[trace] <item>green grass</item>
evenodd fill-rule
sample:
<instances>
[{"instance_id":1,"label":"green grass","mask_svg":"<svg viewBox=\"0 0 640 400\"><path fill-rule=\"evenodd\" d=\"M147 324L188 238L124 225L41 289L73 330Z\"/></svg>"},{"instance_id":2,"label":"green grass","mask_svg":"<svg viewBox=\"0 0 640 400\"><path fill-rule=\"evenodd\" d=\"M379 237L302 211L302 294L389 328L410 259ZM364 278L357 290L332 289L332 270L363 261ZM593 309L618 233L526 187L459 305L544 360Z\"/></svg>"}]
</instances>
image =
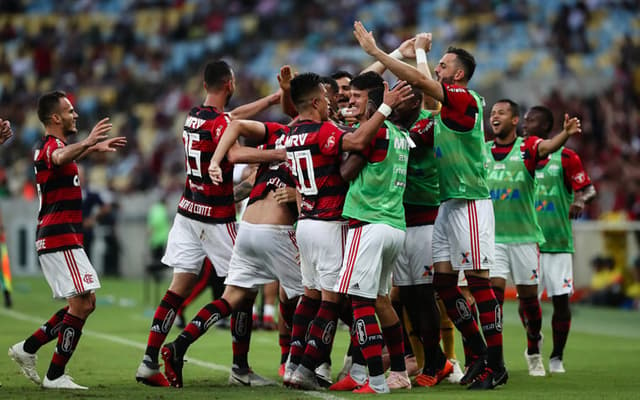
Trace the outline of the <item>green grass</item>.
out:
<instances>
[{"instance_id":1,"label":"green grass","mask_svg":"<svg viewBox=\"0 0 640 400\"><path fill-rule=\"evenodd\" d=\"M56 392L52 399L243 399L258 397L262 399L351 399L359 396L349 393L292 391L280 387L255 389L230 387L226 385L231 357L230 334L214 328L191 347L188 354L197 360L184 365L185 389L149 388L134 381L134 374L143 353L151 318L157 299L143 302L142 282L103 279L103 287L98 293L98 308L88 321L81 341L67 369L79 384L91 386L88 392ZM421 388L392 393L393 398L414 399L435 396L439 399L578 399L604 398L617 399L637 399L640 395L640 382L636 374L640 361L640 315L636 313L575 306L571 335L565 353L566 374L535 378L528 376L523 355L525 344L524 333L517 316L515 302L505 304L505 329L504 342L505 356L510 375L508 384L496 391L484 393L470 392L459 386L443 383L429 390ZM50 291L43 278L15 278L14 308L10 311L0 309L0 349L5 349L30 334L63 303L51 300ZM21 375L15 364L6 356L0 354L0 399L40 399L45 393ZM249 361L257 372L276 379L279 355L276 332L254 332ZM347 342L347 331L339 331L334 349L334 375L340 367ZM551 350L550 305L544 304L543 323L546 340L543 353L546 358ZM45 374L54 346L52 342L40 350L38 369L41 375ZM194 313L207 300L203 295L187 312ZM464 357L458 340L457 349L459 358ZM179 332L174 329L168 337L172 340Z\"/></svg>"}]
</instances>

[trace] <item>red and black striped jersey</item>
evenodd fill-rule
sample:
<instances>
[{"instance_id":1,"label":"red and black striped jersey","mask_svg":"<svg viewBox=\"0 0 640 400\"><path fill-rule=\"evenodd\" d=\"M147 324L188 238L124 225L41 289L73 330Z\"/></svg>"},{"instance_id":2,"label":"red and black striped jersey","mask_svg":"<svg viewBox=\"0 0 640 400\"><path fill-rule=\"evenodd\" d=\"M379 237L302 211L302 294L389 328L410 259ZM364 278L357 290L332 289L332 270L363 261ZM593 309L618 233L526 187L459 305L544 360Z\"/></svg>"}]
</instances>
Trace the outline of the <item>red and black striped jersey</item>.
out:
<instances>
[{"instance_id":1,"label":"red and black striped jersey","mask_svg":"<svg viewBox=\"0 0 640 400\"><path fill-rule=\"evenodd\" d=\"M83 240L82 227L82 195L79 180L77 164L72 162L59 166L53 164L52 155L55 150L64 147L66 143L53 136L47 135L41 138L34 149L34 163L37 188L40 202L36 238L36 247L38 254L42 254L62 250L82 247Z\"/></svg>"},{"instance_id":2,"label":"red and black striped jersey","mask_svg":"<svg viewBox=\"0 0 640 400\"><path fill-rule=\"evenodd\" d=\"M343 220L342 214L345 198L348 188L348 183L343 180L340 174L341 154L341 141L345 132L330 122L299 121L291 127L288 135L285 140L288 162L298 190L302 196L301 211L300 218L307 218L323 220Z\"/></svg>"},{"instance_id":3,"label":"red and black striped jersey","mask_svg":"<svg viewBox=\"0 0 640 400\"><path fill-rule=\"evenodd\" d=\"M285 162L274 162L272 163L261 163L258 169L255 182L249 197L249 205L264 198L269 192L274 191L279 188L290 187L295 187L296 185L287 163ZM261 146L265 149L284 149L284 141L289 130L288 126L276 123L265 123L265 135L264 140Z\"/></svg>"},{"instance_id":4,"label":"red and black striped jersey","mask_svg":"<svg viewBox=\"0 0 640 400\"><path fill-rule=\"evenodd\" d=\"M229 116L211 106L200 106L192 108L184 124L183 139L185 154L186 183L184 191L179 203L177 212L185 217L208 223L225 223L235 221L236 215L233 192L233 165L225 159L220 164L223 176L223 182L218 185L213 184L208 173L210 161L218 143L230 121Z\"/></svg>"}]
</instances>

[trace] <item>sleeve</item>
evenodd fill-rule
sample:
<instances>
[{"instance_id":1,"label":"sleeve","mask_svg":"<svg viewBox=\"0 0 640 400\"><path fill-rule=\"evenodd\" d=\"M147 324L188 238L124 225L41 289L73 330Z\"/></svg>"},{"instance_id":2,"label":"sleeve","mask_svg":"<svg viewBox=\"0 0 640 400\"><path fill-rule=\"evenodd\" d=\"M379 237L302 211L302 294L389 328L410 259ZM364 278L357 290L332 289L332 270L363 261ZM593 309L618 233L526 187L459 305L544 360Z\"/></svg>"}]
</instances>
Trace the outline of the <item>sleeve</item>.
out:
<instances>
[{"instance_id":1,"label":"sleeve","mask_svg":"<svg viewBox=\"0 0 640 400\"><path fill-rule=\"evenodd\" d=\"M219 141L220 137L225 131L231 120L228 114L225 113L216 118L213 123L211 127L212 131L212 137L216 143Z\"/></svg>"},{"instance_id":2,"label":"sleeve","mask_svg":"<svg viewBox=\"0 0 640 400\"><path fill-rule=\"evenodd\" d=\"M281 124L273 122L264 122L265 130L265 135L263 141L259 144L266 145L275 145L276 141L280 136L279 131L283 131L286 127Z\"/></svg>"},{"instance_id":3,"label":"sleeve","mask_svg":"<svg viewBox=\"0 0 640 400\"><path fill-rule=\"evenodd\" d=\"M539 160L538 153L538 147L542 139L536 136L530 136L524 139L522 149L523 160L528 171L533 175L535 174L536 165Z\"/></svg>"},{"instance_id":4,"label":"sleeve","mask_svg":"<svg viewBox=\"0 0 640 400\"><path fill-rule=\"evenodd\" d=\"M564 172L565 186L572 188L574 192L582 189L592 184L592 183L588 175L584 169L582 162L578 155L572 150L566 148L562 150L562 165Z\"/></svg>"},{"instance_id":5,"label":"sleeve","mask_svg":"<svg viewBox=\"0 0 640 400\"><path fill-rule=\"evenodd\" d=\"M434 121L433 117L429 118L425 118L416 122L416 124L412 127L411 132L411 137L416 143L417 147L433 147L434 143Z\"/></svg>"},{"instance_id":6,"label":"sleeve","mask_svg":"<svg viewBox=\"0 0 640 400\"><path fill-rule=\"evenodd\" d=\"M389 142L387 128L383 126L379 129L374 138L369 144L361 153L369 162L373 163L381 161L385 159L387 152Z\"/></svg>"},{"instance_id":7,"label":"sleeve","mask_svg":"<svg viewBox=\"0 0 640 400\"><path fill-rule=\"evenodd\" d=\"M322 154L332 156L338 155L342 152L341 147L342 137L345 133L336 126L329 122L325 122L320 128L318 133L319 137L318 145Z\"/></svg>"},{"instance_id":8,"label":"sleeve","mask_svg":"<svg viewBox=\"0 0 640 400\"><path fill-rule=\"evenodd\" d=\"M56 138L53 138L46 141L42 149L43 154L41 156L44 161L46 165L47 169L52 169L56 167L52 160L52 155L55 150L59 149L64 147L65 145L62 141Z\"/></svg>"},{"instance_id":9,"label":"sleeve","mask_svg":"<svg viewBox=\"0 0 640 400\"><path fill-rule=\"evenodd\" d=\"M441 110L441 118L445 125L451 129L461 132L465 132L470 130L474 127L478 109L475 99L468 89L460 86L443 84L443 89L444 97L443 106Z\"/></svg>"}]
</instances>

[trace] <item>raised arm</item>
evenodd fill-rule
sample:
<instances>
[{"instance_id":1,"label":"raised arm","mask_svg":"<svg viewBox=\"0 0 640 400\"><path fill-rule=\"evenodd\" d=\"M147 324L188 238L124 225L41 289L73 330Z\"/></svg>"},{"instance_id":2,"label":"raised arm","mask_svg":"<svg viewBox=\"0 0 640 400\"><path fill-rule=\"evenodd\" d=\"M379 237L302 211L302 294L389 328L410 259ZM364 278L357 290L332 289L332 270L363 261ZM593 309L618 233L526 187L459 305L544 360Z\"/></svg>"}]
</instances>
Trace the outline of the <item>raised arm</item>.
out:
<instances>
[{"instance_id":1,"label":"raised arm","mask_svg":"<svg viewBox=\"0 0 640 400\"><path fill-rule=\"evenodd\" d=\"M419 88L427 95L440 102L444 102L444 95L442 85L436 81L427 77L414 67L401 61L395 59L378 48L372 33L367 31L364 27L361 22L357 21L354 24L354 35L365 52L374 57L395 75L399 78L407 82L411 85Z\"/></svg>"},{"instance_id":2,"label":"raised arm","mask_svg":"<svg viewBox=\"0 0 640 400\"><path fill-rule=\"evenodd\" d=\"M541 141L538 146L538 158L544 158L549 154L554 152L564 145L570 136L577 134L581 132L581 125L580 121L577 117L569 118L568 114L564 114L563 130L552 138Z\"/></svg>"},{"instance_id":3,"label":"raised arm","mask_svg":"<svg viewBox=\"0 0 640 400\"><path fill-rule=\"evenodd\" d=\"M396 49L388 55L399 60L411 58L415 58L415 52L414 43L416 39L415 37L406 40ZM375 61L374 63L364 69L361 73L372 71L377 73L381 75L385 72L386 68L384 64L379 61Z\"/></svg>"},{"instance_id":4,"label":"raised arm","mask_svg":"<svg viewBox=\"0 0 640 400\"><path fill-rule=\"evenodd\" d=\"M59 166L83 158L91 152L95 150L94 146L101 140L107 139L107 134L112 127L112 124L108 123L109 118L104 118L96 124L90 133L87 138L77 143L71 144L55 150L51 155L51 159L54 164Z\"/></svg>"},{"instance_id":5,"label":"raised arm","mask_svg":"<svg viewBox=\"0 0 640 400\"><path fill-rule=\"evenodd\" d=\"M280 70L278 77L277 77L282 94L280 98L280 102L282 110L284 113L294 119L298 114L294 104L291 97L291 87L290 83L294 76L291 67L288 65L284 65Z\"/></svg>"},{"instance_id":6,"label":"raised arm","mask_svg":"<svg viewBox=\"0 0 640 400\"><path fill-rule=\"evenodd\" d=\"M411 88L406 82L400 81L393 90L389 91L387 82L384 82L384 95L383 102L375 113L366 121L359 126L354 132L343 135L342 140L342 151L361 151L365 149L373 139L386 118L389 116L393 108L402 102L412 97Z\"/></svg>"},{"instance_id":7,"label":"raised arm","mask_svg":"<svg viewBox=\"0 0 640 400\"><path fill-rule=\"evenodd\" d=\"M428 80L433 80L427 59L427 53L431 50L432 40L432 33L422 33L417 34L414 42L416 58L416 67ZM423 96L423 108L429 110L438 110L439 103L432 97L428 95Z\"/></svg>"},{"instance_id":8,"label":"raised arm","mask_svg":"<svg viewBox=\"0 0 640 400\"><path fill-rule=\"evenodd\" d=\"M250 118L272 106L280 102L281 93L279 89L278 91L269 95L259 99L253 102L246 104L237 107L229 113L230 117L234 120L239 119L245 119Z\"/></svg>"}]
</instances>

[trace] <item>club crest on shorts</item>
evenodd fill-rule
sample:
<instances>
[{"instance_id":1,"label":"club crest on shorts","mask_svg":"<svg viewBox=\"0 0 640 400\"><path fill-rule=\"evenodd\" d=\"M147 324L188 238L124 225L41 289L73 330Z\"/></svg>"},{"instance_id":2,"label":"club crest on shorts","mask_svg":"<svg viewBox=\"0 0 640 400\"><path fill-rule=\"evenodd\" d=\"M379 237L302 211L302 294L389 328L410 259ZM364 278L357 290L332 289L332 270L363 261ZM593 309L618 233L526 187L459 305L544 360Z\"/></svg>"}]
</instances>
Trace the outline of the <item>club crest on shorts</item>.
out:
<instances>
[{"instance_id":1,"label":"club crest on shorts","mask_svg":"<svg viewBox=\"0 0 640 400\"><path fill-rule=\"evenodd\" d=\"M94 279L92 274L88 273L83 276L83 281L88 284L90 284L94 282Z\"/></svg>"}]
</instances>

